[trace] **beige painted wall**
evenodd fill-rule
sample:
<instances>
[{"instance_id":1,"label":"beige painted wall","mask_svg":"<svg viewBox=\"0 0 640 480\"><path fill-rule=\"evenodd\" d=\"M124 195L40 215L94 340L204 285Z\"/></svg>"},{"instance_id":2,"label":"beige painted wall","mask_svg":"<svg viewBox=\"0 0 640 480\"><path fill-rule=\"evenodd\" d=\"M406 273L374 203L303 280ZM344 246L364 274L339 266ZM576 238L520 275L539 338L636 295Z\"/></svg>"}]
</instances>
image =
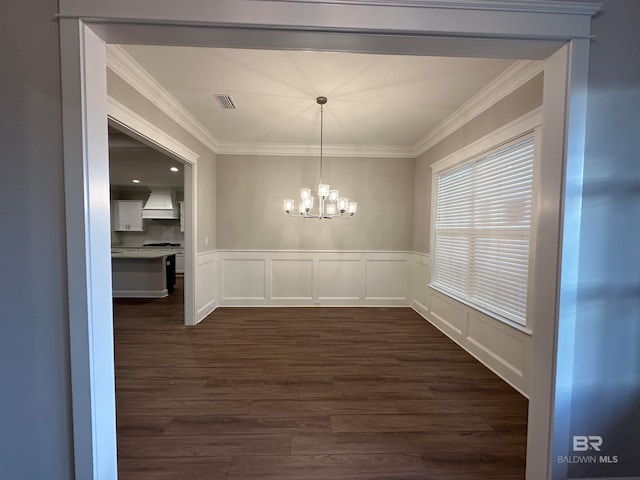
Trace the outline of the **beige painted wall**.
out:
<instances>
[{"instance_id":1,"label":"beige painted wall","mask_svg":"<svg viewBox=\"0 0 640 480\"><path fill-rule=\"evenodd\" d=\"M202 252L215 250L216 226L216 196L215 192L216 178L216 154L201 143L177 123L110 70L107 70L108 95L123 104L199 155L197 170L198 207L196 219L197 233L196 252ZM208 244L204 243L207 238Z\"/></svg>"},{"instance_id":2,"label":"beige painted wall","mask_svg":"<svg viewBox=\"0 0 640 480\"><path fill-rule=\"evenodd\" d=\"M542 104L543 80L542 73L526 83L425 152L416 159L414 191L414 208L412 250L417 252L430 253L431 191L432 182L431 171L431 165L462 148L536 108Z\"/></svg>"},{"instance_id":3,"label":"beige painted wall","mask_svg":"<svg viewBox=\"0 0 640 480\"><path fill-rule=\"evenodd\" d=\"M408 251L411 247L414 160L387 158L324 158L324 181L359 203L358 212L351 220L336 220L324 221L287 217L282 210L283 198L292 198L298 201L300 188L305 186L316 190L319 182L319 157L261 156L217 155L217 245L219 249L369 250Z\"/></svg>"}]
</instances>

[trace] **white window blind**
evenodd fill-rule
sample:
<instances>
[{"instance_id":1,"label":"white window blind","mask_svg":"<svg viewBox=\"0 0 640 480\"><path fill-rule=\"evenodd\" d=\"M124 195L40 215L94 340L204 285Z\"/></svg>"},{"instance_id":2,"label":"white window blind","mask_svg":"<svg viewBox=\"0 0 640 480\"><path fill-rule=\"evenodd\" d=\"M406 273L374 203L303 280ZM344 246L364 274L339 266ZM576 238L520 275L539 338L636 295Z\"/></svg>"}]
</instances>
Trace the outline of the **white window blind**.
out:
<instances>
[{"instance_id":1,"label":"white window blind","mask_svg":"<svg viewBox=\"0 0 640 480\"><path fill-rule=\"evenodd\" d=\"M532 200L534 149L534 138L532 133L501 146L464 164L442 172L436 176L436 204L432 286L445 293L501 317L526 326L527 289Z\"/></svg>"}]
</instances>

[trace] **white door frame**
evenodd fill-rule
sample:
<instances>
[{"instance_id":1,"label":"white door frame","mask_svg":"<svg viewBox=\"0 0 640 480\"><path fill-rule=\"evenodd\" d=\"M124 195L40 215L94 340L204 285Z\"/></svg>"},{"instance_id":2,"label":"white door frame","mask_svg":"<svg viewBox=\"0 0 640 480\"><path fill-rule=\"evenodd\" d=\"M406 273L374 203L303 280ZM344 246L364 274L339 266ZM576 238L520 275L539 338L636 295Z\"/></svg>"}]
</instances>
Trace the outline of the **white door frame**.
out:
<instances>
[{"instance_id":1,"label":"white door frame","mask_svg":"<svg viewBox=\"0 0 640 480\"><path fill-rule=\"evenodd\" d=\"M108 96L108 114L109 124L114 123L118 129L141 142L162 153L183 163L184 193L184 255L185 259L184 274L184 324L190 326L197 324L195 290L196 275L195 266L195 240L197 236L197 227L194 213L197 209L197 163L199 155L151 123L112 98Z\"/></svg>"},{"instance_id":2,"label":"white door frame","mask_svg":"<svg viewBox=\"0 0 640 480\"><path fill-rule=\"evenodd\" d=\"M575 269L578 233L580 204L566 199L580 186L586 123L586 94L590 17L599 9L598 5L530 0L382 0L367 2L360 0L236 0L161 2L154 0L103 1L99 0L60 0L60 13L65 178L74 444L76 478L111 480L117 478L110 266L105 43L171 43L187 45L337 50L369 52L548 58L545 69L544 123L553 127L544 131L541 146L549 178L556 177L540 200L541 230L545 233L547 262L536 266L536 295L546 301L536 308L537 323L533 343L536 356L530 402L526 476L531 480L551 479L555 407L558 378L570 386L570 373L564 364L555 369L558 356L558 327L572 322L576 312L571 310Z\"/></svg>"}]
</instances>

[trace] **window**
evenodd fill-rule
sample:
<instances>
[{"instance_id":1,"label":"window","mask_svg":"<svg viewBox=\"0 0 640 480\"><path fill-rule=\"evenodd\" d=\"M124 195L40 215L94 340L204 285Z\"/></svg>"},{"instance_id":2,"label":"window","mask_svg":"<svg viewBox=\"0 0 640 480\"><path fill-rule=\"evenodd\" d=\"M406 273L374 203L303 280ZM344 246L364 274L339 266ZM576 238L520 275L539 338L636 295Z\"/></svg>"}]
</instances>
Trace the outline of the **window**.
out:
<instances>
[{"instance_id":1,"label":"window","mask_svg":"<svg viewBox=\"0 0 640 480\"><path fill-rule=\"evenodd\" d=\"M532 207L535 138L532 132L527 134L446 170L434 174L435 184L435 210L432 287L500 319L526 326L528 277Z\"/></svg>"}]
</instances>

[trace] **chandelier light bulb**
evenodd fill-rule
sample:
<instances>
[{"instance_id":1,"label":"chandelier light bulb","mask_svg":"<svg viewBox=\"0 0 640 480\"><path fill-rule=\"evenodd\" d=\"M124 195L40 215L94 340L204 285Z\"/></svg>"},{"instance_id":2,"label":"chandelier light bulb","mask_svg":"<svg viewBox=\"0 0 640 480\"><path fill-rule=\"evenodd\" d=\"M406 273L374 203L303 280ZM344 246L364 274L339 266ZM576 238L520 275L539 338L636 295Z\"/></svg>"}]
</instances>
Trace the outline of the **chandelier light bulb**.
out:
<instances>
[{"instance_id":1,"label":"chandelier light bulb","mask_svg":"<svg viewBox=\"0 0 640 480\"><path fill-rule=\"evenodd\" d=\"M357 202L349 202L348 205L348 212L350 215L354 215L356 213L357 209Z\"/></svg>"},{"instance_id":2,"label":"chandelier light bulb","mask_svg":"<svg viewBox=\"0 0 640 480\"><path fill-rule=\"evenodd\" d=\"M335 204L336 203L339 196L339 191L337 190L330 190L329 193L329 198L330 202Z\"/></svg>"},{"instance_id":3,"label":"chandelier light bulb","mask_svg":"<svg viewBox=\"0 0 640 480\"><path fill-rule=\"evenodd\" d=\"M319 185L318 186L318 196L322 198L325 198L329 196L330 186L331 185L325 184L321 184Z\"/></svg>"},{"instance_id":4,"label":"chandelier light bulb","mask_svg":"<svg viewBox=\"0 0 640 480\"><path fill-rule=\"evenodd\" d=\"M311 197L311 189L309 188L301 188L300 195L301 200L305 200L307 198Z\"/></svg>"},{"instance_id":5,"label":"chandelier light bulb","mask_svg":"<svg viewBox=\"0 0 640 480\"><path fill-rule=\"evenodd\" d=\"M293 199L285 199L283 205L284 210L287 214L288 213L293 210L294 210L295 206L295 203Z\"/></svg>"},{"instance_id":6,"label":"chandelier light bulb","mask_svg":"<svg viewBox=\"0 0 640 480\"><path fill-rule=\"evenodd\" d=\"M307 197L302 200L305 210L306 211L308 212L312 207L313 209L314 197Z\"/></svg>"},{"instance_id":7,"label":"chandelier light bulb","mask_svg":"<svg viewBox=\"0 0 640 480\"><path fill-rule=\"evenodd\" d=\"M348 198L346 197L339 197L337 201L337 207L339 211L343 213L347 210L348 202Z\"/></svg>"},{"instance_id":8,"label":"chandelier light bulb","mask_svg":"<svg viewBox=\"0 0 640 480\"><path fill-rule=\"evenodd\" d=\"M329 216L334 216L336 213L336 208L335 204L331 203L326 206L326 215Z\"/></svg>"}]
</instances>

